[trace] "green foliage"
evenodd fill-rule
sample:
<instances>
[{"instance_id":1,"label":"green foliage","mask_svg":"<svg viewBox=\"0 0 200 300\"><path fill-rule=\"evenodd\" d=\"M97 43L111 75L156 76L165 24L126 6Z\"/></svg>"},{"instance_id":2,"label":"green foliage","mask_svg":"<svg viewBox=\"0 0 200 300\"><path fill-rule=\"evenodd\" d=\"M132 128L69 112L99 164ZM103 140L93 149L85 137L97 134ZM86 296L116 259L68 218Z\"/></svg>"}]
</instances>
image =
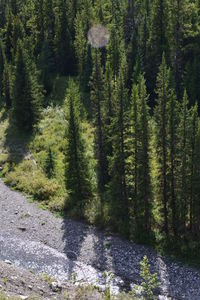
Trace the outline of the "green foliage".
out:
<instances>
[{"instance_id":1,"label":"green foliage","mask_svg":"<svg viewBox=\"0 0 200 300\"><path fill-rule=\"evenodd\" d=\"M75 83L73 81L69 81L69 87L67 93L67 118L68 124L66 132L67 145L65 154L66 156L66 187L69 194L69 199L67 203L66 202L66 207L70 208L77 207L77 215L82 217L86 203L92 199L92 193L91 180L89 170L89 165L88 160L86 154L85 142L83 138L83 134L81 124L81 118L80 95Z\"/></svg>"},{"instance_id":2,"label":"green foliage","mask_svg":"<svg viewBox=\"0 0 200 300\"><path fill-rule=\"evenodd\" d=\"M58 183L54 179L50 180L48 180L42 172L35 167L33 162L28 160L23 162L18 166L19 167L13 169L7 176L6 182L10 184L11 186L16 187L27 194L34 196L36 200L43 201L47 201L53 197L56 196L58 190L61 188Z\"/></svg>"},{"instance_id":3,"label":"green foliage","mask_svg":"<svg viewBox=\"0 0 200 300\"><path fill-rule=\"evenodd\" d=\"M3 75L4 69L5 59L3 45L0 39L0 101L2 101L3 93Z\"/></svg>"},{"instance_id":4,"label":"green foliage","mask_svg":"<svg viewBox=\"0 0 200 300\"><path fill-rule=\"evenodd\" d=\"M48 178L52 178L54 174L55 164L55 155L50 147L47 154L47 157L45 161L45 171Z\"/></svg>"},{"instance_id":5,"label":"green foliage","mask_svg":"<svg viewBox=\"0 0 200 300\"><path fill-rule=\"evenodd\" d=\"M108 225L130 238L138 241L155 242L157 247L175 249L179 245L182 253L195 253L198 242L200 225L198 216L200 211L199 196L199 122L197 101L200 93L200 44L200 14L199 1L179 0L134 0L124 1L102 0L60 0L8 1L2 0L0 4L1 17L0 22L0 98L2 110L0 117L0 144L2 151L0 159L3 168L2 173L12 185L37 198L51 209L66 212L71 216L83 216L90 222L95 222L102 227ZM108 45L101 49L93 49L87 40L88 30L96 24L101 24L107 28L110 35ZM21 152L12 150L15 146L23 148ZM178 243L167 243L167 236ZM96 39L105 39L100 31ZM64 76L73 74L73 80Z\"/></svg>"},{"instance_id":6,"label":"green foliage","mask_svg":"<svg viewBox=\"0 0 200 300\"><path fill-rule=\"evenodd\" d=\"M144 256L143 260L140 263L140 275L143 280L143 281L141 285L143 288L146 299L151 300L155 299L154 298L154 293L153 295L154 290L158 287L158 277L157 273L152 274L150 271L150 265L147 256Z\"/></svg>"},{"instance_id":7,"label":"green foliage","mask_svg":"<svg viewBox=\"0 0 200 300\"><path fill-rule=\"evenodd\" d=\"M23 44L20 42L18 46L16 58L16 64L14 80L13 89L13 115L15 119L17 127L26 131L32 131L33 127L38 121L40 113L40 107L42 103L42 97L41 88L38 83L37 76L34 66L30 68L27 56L23 48Z\"/></svg>"}]
</instances>

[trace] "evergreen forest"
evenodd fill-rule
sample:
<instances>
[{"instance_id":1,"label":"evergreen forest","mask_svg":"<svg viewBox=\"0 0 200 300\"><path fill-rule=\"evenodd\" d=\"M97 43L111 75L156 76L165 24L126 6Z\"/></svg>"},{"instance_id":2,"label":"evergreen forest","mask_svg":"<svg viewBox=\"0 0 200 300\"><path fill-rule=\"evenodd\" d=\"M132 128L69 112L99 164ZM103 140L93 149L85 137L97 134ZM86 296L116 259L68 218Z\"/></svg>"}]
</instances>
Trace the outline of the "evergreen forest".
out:
<instances>
[{"instance_id":1,"label":"evergreen forest","mask_svg":"<svg viewBox=\"0 0 200 300\"><path fill-rule=\"evenodd\" d=\"M13 188L23 191L35 200L39 201L40 205L62 215L95 224L101 228L108 228L126 238L136 242L152 245L157 249L163 249L188 259L199 260L200 230L200 27L200 0L25 0L0 0L0 145L2 149L0 154L1 176Z\"/></svg>"}]
</instances>

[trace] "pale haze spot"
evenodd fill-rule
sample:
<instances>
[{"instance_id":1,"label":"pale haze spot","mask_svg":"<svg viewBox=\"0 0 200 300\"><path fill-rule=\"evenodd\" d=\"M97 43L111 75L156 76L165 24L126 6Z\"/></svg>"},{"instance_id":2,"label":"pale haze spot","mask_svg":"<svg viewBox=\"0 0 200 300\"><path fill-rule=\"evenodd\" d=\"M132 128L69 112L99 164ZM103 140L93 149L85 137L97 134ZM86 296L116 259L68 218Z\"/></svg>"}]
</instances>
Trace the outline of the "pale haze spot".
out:
<instances>
[{"instance_id":1,"label":"pale haze spot","mask_svg":"<svg viewBox=\"0 0 200 300\"><path fill-rule=\"evenodd\" d=\"M108 32L107 28L102 25L99 24L94 26L88 31L88 41L92 47L96 48L100 48L104 47L108 44L110 37L109 30Z\"/></svg>"}]
</instances>

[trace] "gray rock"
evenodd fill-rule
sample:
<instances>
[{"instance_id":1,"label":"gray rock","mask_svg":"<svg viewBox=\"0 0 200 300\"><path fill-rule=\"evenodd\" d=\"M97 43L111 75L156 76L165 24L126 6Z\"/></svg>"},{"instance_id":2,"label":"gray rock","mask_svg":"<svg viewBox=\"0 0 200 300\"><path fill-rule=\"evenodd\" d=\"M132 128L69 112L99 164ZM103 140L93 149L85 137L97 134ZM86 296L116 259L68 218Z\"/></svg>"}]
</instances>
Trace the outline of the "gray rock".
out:
<instances>
[{"instance_id":1,"label":"gray rock","mask_svg":"<svg viewBox=\"0 0 200 300\"><path fill-rule=\"evenodd\" d=\"M51 284L51 288L53 292L57 292L62 290L62 286L60 282L52 282Z\"/></svg>"},{"instance_id":2,"label":"gray rock","mask_svg":"<svg viewBox=\"0 0 200 300\"><path fill-rule=\"evenodd\" d=\"M11 265L13 263L11 261L7 260L5 260L5 263Z\"/></svg>"}]
</instances>

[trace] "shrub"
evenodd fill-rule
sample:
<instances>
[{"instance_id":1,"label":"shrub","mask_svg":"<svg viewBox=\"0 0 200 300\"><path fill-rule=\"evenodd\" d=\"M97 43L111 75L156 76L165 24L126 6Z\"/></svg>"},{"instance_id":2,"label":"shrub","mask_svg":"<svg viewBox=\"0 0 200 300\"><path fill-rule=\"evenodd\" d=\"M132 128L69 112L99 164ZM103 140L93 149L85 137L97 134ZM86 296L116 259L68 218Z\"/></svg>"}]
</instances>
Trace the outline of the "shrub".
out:
<instances>
[{"instance_id":1,"label":"shrub","mask_svg":"<svg viewBox=\"0 0 200 300\"><path fill-rule=\"evenodd\" d=\"M140 263L140 276L142 277L143 281L141 285L143 288L145 295L148 300L150 300L154 299L154 295L153 292L158 286L158 277L157 273L151 274L150 269L150 265L147 256L144 256L143 260Z\"/></svg>"}]
</instances>

